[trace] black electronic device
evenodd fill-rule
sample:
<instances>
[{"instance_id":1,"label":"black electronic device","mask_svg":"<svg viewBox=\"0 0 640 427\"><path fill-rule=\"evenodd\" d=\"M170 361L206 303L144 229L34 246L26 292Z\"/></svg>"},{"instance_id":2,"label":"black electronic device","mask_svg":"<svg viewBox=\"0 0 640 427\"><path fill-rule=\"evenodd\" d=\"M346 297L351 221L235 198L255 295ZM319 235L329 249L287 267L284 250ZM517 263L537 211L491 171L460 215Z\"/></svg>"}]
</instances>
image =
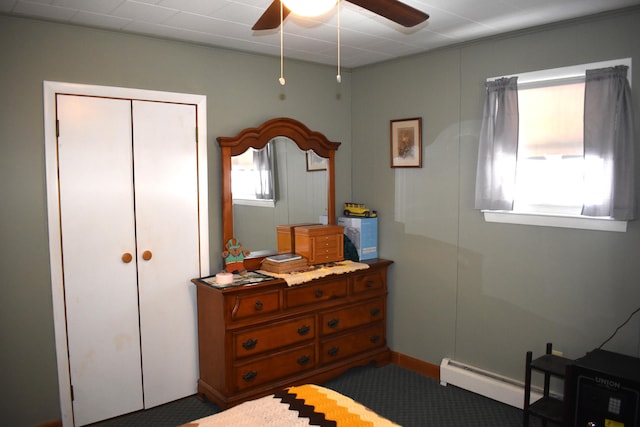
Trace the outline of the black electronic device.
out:
<instances>
[{"instance_id":1,"label":"black electronic device","mask_svg":"<svg viewBox=\"0 0 640 427\"><path fill-rule=\"evenodd\" d=\"M640 359L603 350L597 349L576 360L567 367L567 373L565 383L566 426L577 427L640 427Z\"/></svg>"}]
</instances>

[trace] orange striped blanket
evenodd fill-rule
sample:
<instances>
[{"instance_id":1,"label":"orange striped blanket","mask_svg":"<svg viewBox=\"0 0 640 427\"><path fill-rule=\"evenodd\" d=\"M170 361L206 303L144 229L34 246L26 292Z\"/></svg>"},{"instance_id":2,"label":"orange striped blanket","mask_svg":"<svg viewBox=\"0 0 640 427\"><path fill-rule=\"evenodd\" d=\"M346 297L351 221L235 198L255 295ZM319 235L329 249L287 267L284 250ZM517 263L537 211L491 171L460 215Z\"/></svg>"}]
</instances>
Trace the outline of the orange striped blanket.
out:
<instances>
[{"instance_id":1,"label":"orange striped blanket","mask_svg":"<svg viewBox=\"0 0 640 427\"><path fill-rule=\"evenodd\" d=\"M310 426L331 427L399 427L398 425L384 418L357 402L335 391L316 385L307 385L291 387L269 396L246 402L219 413L193 421L180 427L220 427L224 426L245 427L306 427Z\"/></svg>"}]
</instances>

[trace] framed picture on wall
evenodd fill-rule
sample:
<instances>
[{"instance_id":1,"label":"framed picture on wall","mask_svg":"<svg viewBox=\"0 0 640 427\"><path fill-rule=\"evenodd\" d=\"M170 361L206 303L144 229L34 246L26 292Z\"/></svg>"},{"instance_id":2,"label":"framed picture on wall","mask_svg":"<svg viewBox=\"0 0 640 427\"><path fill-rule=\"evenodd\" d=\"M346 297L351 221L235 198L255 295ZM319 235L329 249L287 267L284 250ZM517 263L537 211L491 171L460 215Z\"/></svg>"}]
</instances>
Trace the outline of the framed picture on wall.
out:
<instances>
[{"instance_id":1,"label":"framed picture on wall","mask_svg":"<svg viewBox=\"0 0 640 427\"><path fill-rule=\"evenodd\" d=\"M310 150L306 152L307 167L307 171L321 171L327 169L327 159L319 156L314 152Z\"/></svg>"},{"instance_id":2,"label":"framed picture on wall","mask_svg":"<svg viewBox=\"0 0 640 427\"><path fill-rule=\"evenodd\" d=\"M422 148L422 144L421 140L422 132L421 128L422 122L421 118L408 118L410 119L391 120L390 127L390 156L392 168L420 168L422 165L422 157L421 152Z\"/></svg>"}]
</instances>

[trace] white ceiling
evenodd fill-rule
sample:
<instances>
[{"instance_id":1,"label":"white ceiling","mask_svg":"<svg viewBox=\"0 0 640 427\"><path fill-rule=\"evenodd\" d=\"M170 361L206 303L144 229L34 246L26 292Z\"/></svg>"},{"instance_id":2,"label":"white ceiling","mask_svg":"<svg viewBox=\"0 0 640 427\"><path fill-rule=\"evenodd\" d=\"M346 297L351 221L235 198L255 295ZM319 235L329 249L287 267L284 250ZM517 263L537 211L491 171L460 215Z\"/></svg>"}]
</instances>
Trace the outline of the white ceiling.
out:
<instances>
[{"instance_id":1,"label":"white ceiling","mask_svg":"<svg viewBox=\"0 0 640 427\"><path fill-rule=\"evenodd\" d=\"M429 20L413 28L407 29L343 0L340 4L341 63L343 67L352 68L426 51L443 46L501 33L640 4L640 0L404 0L407 4L429 14ZM251 27L273 0L0 0L0 13L33 17L68 23L194 42L208 45L277 56L280 52L280 35L278 30L252 31ZM335 10L312 20L289 15L284 26L284 57L332 65L337 64L337 14Z\"/></svg>"}]
</instances>

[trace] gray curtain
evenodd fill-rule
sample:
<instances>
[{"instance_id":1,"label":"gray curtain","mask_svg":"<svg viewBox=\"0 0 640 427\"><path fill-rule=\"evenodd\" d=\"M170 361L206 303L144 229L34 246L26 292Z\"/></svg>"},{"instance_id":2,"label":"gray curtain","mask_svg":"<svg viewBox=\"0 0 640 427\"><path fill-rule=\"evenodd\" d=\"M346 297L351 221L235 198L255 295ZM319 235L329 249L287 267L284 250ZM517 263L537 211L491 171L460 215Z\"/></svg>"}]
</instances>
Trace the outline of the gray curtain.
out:
<instances>
[{"instance_id":1,"label":"gray curtain","mask_svg":"<svg viewBox=\"0 0 640 427\"><path fill-rule=\"evenodd\" d=\"M586 196L587 200L581 214L589 216L609 216L618 220L631 220L637 218L637 202L635 197L634 172L634 136L633 115L630 86L627 79L627 66L622 66L586 71L584 118L584 144Z\"/></svg>"},{"instance_id":2,"label":"gray curtain","mask_svg":"<svg viewBox=\"0 0 640 427\"><path fill-rule=\"evenodd\" d=\"M269 142L263 149L253 151L253 158L254 168L258 173L259 179L256 183L255 193L256 195L256 199L263 200L274 200L275 198L273 170L273 165L274 163L272 142Z\"/></svg>"},{"instance_id":3,"label":"gray curtain","mask_svg":"<svg viewBox=\"0 0 640 427\"><path fill-rule=\"evenodd\" d=\"M518 142L518 108L517 77L512 77L486 82L486 94L482 126L480 135L476 181L475 208L491 210L512 210L514 193L516 170L516 158Z\"/></svg>"}]
</instances>

